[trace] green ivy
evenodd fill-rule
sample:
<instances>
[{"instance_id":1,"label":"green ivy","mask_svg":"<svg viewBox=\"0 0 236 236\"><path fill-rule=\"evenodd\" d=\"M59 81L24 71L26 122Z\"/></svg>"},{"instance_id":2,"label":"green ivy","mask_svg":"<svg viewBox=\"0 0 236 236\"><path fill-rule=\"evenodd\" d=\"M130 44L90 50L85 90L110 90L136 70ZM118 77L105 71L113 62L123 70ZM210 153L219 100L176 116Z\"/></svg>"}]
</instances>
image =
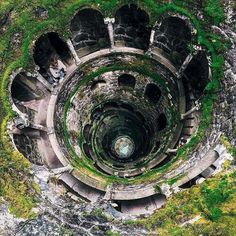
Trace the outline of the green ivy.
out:
<instances>
[{"instance_id":1,"label":"green ivy","mask_svg":"<svg viewBox=\"0 0 236 236\"><path fill-rule=\"evenodd\" d=\"M221 204L227 201L232 195L236 193L235 187L234 190L231 182L230 184L226 176L224 176L220 181L217 187L213 188L214 189L210 188L205 184L202 186L201 191L203 194L203 200L202 204L203 210L207 218L213 221L217 221L223 214L222 210L219 208Z\"/></svg>"},{"instance_id":2,"label":"green ivy","mask_svg":"<svg viewBox=\"0 0 236 236\"><path fill-rule=\"evenodd\" d=\"M226 17L225 17L223 1L221 0L207 0L206 3L206 5L204 9L206 14L215 25L218 25L225 20Z\"/></svg>"}]
</instances>

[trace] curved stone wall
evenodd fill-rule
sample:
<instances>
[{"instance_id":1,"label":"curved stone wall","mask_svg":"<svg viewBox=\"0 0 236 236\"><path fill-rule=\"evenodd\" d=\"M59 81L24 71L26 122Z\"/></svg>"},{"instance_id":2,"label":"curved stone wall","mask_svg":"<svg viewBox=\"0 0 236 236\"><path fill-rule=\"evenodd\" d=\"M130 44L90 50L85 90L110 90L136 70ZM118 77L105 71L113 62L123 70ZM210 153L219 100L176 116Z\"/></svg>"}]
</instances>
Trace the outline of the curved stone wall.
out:
<instances>
[{"instance_id":1,"label":"curved stone wall","mask_svg":"<svg viewBox=\"0 0 236 236\"><path fill-rule=\"evenodd\" d=\"M102 199L115 202L119 211L136 215L136 208L139 208L138 214L152 212L163 205L168 195L163 182L176 180L173 189L184 188L212 175L219 156L216 151L206 150L198 161L194 156L187 161L176 156L177 151L185 146L198 130L201 117L201 103L204 96L204 90L211 78L211 73L208 52L196 43L196 31L188 19L177 14L164 14L152 28L149 14L133 4L120 7L113 18L106 18L97 10L86 7L76 12L70 24L71 37L65 41L55 32L47 33L39 37L34 45L33 56L37 67L33 74L19 72L13 77L10 86L12 104L18 114L13 125L12 134L16 147L34 163L47 165L62 183L83 198L93 202ZM50 63L53 56L65 64L64 78L55 80L49 72ZM28 150L28 144L24 149L22 143L31 138L35 152ZM24 94L18 93L21 88L26 89ZM190 42L194 48L189 48Z\"/></svg>"}]
</instances>

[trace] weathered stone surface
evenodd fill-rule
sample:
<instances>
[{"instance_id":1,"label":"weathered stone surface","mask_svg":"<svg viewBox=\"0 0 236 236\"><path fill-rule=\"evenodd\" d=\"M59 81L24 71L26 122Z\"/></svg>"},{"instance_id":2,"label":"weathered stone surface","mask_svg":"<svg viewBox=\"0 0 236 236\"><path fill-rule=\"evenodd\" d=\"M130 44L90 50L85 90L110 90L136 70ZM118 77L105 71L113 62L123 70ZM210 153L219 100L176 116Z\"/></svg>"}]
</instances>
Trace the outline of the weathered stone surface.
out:
<instances>
[{"instance_id":1,"label":"weathered stone surface","mask_svg":"<svg viewBox=\"0 0 236 236\"><path fill-rule=\"evenodd\" d=\"M231 40L233 43L231 49L226 53L225 72L225 76L221 82L221 88L217 95L218 102L216 102L213 113L213 117L214 117L212 125L207 132L205 141L201 144L199 148L192 154L191 158L176 170L170 173L166 174L167 178L174 175L184 173L188 169L196 165L204 156L209 149L214 147L220 143L220 138L222 135L226 136L229 140L232 146L236 146L236 141L235 136L233 131L233 127L235 127L236 117L236 59L236 47L235 34L232 30L228 25L223 25L221 29Z\"/></svg>"},{"instance_id":2,"label":"weathered stone surface","mask_svg":"<svg viewBox=\"0 0 236 236\"><path fill-rule=\"evenodd\" d=\"M18 49L20 46L22 42L23 37L22 33L15 33L12 37L11 42L11 46L12 44L13 49Z\"/></svg>"},{"instance_id":3,"label":"weathered stone surface","mask_svg":"<svg viewBox=\"0 0 236 236\"><path fill-rule=\"evenodd\" d=\"M122 215L113 208L109 203L101 202L90 204L77 199L73 200L71 199L62 186L53 187L49 182L51 174L48 170L43 167L34 166L33 169L35 181L39 183L42 191L39 200L39 206L35 209L39 214L37 218L32 220L14 219L6 210L6 205L3 214L3 218L0 214L0 222L5 219L5 223L0 225L0 233L2 228L5 235L27 236L30 235L45 235L49 236L62 235L60 236L69 235L86 235L90 236L105 235L108 230L119 232L121 235L129 233L131 236L148 235L147 231L139 227L134 228L123 224L121 220L131 218L128 216ZM112 221L114 216L117 221Z\"/></svg>"},{"instance_id":4,"label":"weathered stone surface","mask_svg":"<svg viewBox=\"0 0 236 236\"><path fill-rule=\"evenodd\" d=\"M43 20L48 18L48 10L46 8L42 7L36 7L34 10L35 16L40 19Z\"/></svg>"}]
</instances>

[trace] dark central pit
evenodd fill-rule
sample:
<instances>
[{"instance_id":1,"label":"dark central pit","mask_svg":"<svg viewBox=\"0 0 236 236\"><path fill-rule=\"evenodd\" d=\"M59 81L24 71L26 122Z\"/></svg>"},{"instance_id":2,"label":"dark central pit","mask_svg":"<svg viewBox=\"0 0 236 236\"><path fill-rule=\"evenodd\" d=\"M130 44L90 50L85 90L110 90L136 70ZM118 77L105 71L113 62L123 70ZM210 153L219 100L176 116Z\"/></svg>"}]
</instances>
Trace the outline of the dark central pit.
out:
<instances>
[{"instance_id":1,"label":"dark central pit","mask_svg":"<svg viewBox=\"0 0 236 236\"><path fill-rule=\"evenodd\" d=\"M132 107L127 104L120 104L120 106L114 102L114 107L108 107L108 103L102 106L100 115L96 116L96 117L93 121L93 126L97 127L91 136L91 140L93 148L98 155L108 162L117 163L131 162L139 159L146 155L150 152L152 145L153 136L153 132L150 131L155 128L151 125L151 121L148 123L140 112L135 112Z\"/></svg>"},{"instance_id":2,"label":"dark central pit","mask_svg":"<svg viewBox=\"0 0 236 236\"><path fill-rule=\"evenodd\" d=\"M119 158L125 159L130 157L133 154L135 147L133 140L128 136L119 136L118 139L117 137L113 143L113 147L112 147L115 153L118 157Z\"/></svg>"},{"instance_id":3,"label":"dark central pit","mask_svg":"<svg viewBox=\"0 0 236 236\"><path fill-rule=\"evenodd\" d=\"M144 71L139 72L139 67L133 69L122 70L129 67L126 63L127 58L135 63L142 63L143 58L138 56L122 55L118 57L119 61L123 63L121 70L114 56L103 57L102 63L108 63L113 67L119 68L115 70L110 69L106 72L96 73L94 77L87 76L90 80L76 87L71 97L67 101L65 113L65 128L68 132L65 137L69 138L67 143L72 151L76 155L74 160L80 163L83 161L90 163L98 170L103 173L111 175L115 174L122 177L131 177L136 176L143 172L144 168L150 169L158 164L162 165L167 156L165 153L169 148L173 148L176 141L170 140L174 135L178 136L180 128L177 114L185 106L180 103L178 96L181 91L173 80L170 80L169 73L155 61L151 59L146 59L149 63L149 67L153 69L154 73L148 74ZM97 60L88 64L90 69L97 65ZM75 81L79 81L79 77L75 74ZM84 81L87 81L83 74ZM161 72L161 74L155 72Z\"/></svg>"}]
</instances>

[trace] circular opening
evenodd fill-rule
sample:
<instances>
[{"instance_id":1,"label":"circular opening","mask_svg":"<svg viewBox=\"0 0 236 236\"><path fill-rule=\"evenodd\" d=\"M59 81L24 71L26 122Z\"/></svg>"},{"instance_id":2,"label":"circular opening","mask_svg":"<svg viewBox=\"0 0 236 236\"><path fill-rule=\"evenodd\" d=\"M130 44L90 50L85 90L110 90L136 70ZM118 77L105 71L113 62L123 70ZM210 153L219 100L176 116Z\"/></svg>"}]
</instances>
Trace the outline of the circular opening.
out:
<instances>
[{"instance_id":1,"label":"circular opening","mask_svg":"<svg viewBox=\"0 0 236 236\"><path fill-rule=\"evenodd\" d=\"M134 77L132 75L124 74L122 75L118 78L118 85L121 86L129 87L134 89L135 85L135 81L136 82Z\"/></svg>"},{"instance_id":2,"label":"circular opening","mask_svg":"<svg viewBox=\"0 0 236 236\"><path fill-rule=\"evenodd\" d=\"M92 91L100 88L105 85L106 85L106 81L102 80L97 80L99 81L94 81L91 86L91 89Z\"/></svg>"},{"instance_id":3,"label":"circular opening","mask_svg":"<svg viewBox=\"0 0 236 236\"><path fill-rule=\"evenodd\" d=\"M133 153L135 149L135 146L133 141L130 137L126 136L121 136L117 138L116 139L113 143L113 149L117 157L118 156L120 158L129 158Z\"/></svg>"},{"instance_id":4,"label":"circular opening","mask_svg":"<svg viewBox=\"0 0 236 236\"><path fill-rule=\"evenodd\" d=\"M157 85L153 84L148 84L146 87L144 96L151 102L153 103L157 103L159 100L161 96L161 91L158 87Z\"/></svg>"}]
</instances>

